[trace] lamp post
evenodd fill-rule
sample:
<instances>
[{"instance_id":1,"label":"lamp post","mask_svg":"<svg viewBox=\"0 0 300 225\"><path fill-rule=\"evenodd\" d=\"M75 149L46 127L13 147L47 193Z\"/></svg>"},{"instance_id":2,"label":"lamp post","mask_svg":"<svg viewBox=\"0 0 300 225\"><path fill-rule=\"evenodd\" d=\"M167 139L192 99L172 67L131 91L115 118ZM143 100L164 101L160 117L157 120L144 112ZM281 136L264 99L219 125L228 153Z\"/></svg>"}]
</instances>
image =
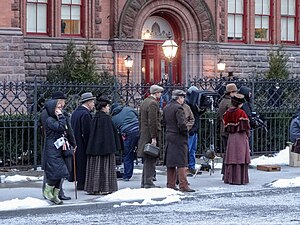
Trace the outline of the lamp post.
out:
<instances>
[{"instance_id":1,"label":"lamp post","mask_svg":"<svg viewBox=\"0 0 300 225\"><path fill-rule=\"evenodd\" d=\"M163 50L165 57L167 57L169 61L168 64L168 66L169 80L172 85L172 60L176 55L178 48L178 46L175 41L170 38L173 36L169 35L168 37L169 39L165 41L162 45Z\"/></svg>"},{"instance_id":2,"label":"lamp post","mask_svg":"<svg viewBox=\"0 0 300 225\"><path fill-rule=\"evenodd\" d=\"M133 60L128 54L124 61L125 66L127 69L127 83L126 87L127 86L126 98L126 102L128 105L129 89L129 81L130 69L132 68L133 64Z\"/></svg>"},{"instance_id":3,"label":"lamp post","mask_svg":"<svg viewBox=\"0 0 300 225\"><path fill-rule=\"evenodd\" d=\"M221 71L220 74L220 78L222 78L222 73L225 69L226 65L221 58L217 64L217 70L220 71Z\"/></svg>"}]
</instances>

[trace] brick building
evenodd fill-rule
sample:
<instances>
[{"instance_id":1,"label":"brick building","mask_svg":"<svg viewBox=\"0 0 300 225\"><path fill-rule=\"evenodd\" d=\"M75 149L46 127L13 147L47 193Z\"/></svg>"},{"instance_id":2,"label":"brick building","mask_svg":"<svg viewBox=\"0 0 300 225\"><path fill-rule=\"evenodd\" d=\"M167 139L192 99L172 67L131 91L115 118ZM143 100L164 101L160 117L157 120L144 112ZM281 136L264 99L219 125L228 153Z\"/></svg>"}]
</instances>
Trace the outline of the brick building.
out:
<instances>
[{"instance_id":1,"label":"brick building","mask_svg":"<svg viewBox=\"0 0 300 225\"><path fill-rule=\"evenodd\" d=\"M149 81L159 81L165 73L171 73L174 82L185 82L189 77L218 76L217 64L221 59L227 64L224 73L230 71L239 76L250 76L263 73L268 69L268 57L269 51L283 45L289 60L288 64L291 75L298 75L300 71L300 0L126 0L1 0L0 29L0 80L22 80L31 81L35 75L44 80L50 67L61 61L65 51L67 43L72 39L80 48L89 38L97 47L95 56L98 70L102 71L106 70L122 79L126 79L126 70L124 60L128 54L134 61L130 77L134 82ZM170 68L168 59L163 55L162 43L171 37L179 46L176 56L172 59Z\"/></svg>"}]
</instances>

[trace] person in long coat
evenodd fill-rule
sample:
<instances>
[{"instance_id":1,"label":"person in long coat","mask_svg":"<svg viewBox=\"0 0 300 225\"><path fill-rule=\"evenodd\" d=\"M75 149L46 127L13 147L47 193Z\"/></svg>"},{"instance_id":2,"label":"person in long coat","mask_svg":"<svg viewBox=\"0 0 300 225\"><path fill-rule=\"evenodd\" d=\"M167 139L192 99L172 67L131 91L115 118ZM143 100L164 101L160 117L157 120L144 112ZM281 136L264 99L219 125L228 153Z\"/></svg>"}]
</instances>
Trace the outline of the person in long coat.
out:
<instances>
[{"instance_id":1,"label":"person in long coat","mask_svg":"<svg viewBox=\"0 0 300 225\"><path fill-rule=\"evenodd\" d=\"M250 127L248 115L241 108L243 104L244 100L244 96L240 94L235 94L231 99L232 106L225 113L223 119L225 130L229 134L228 138L227 145L225 160L224 165L225 163L224 173L223 177L224 183L241 185L249 183L248 166L250 163L249 136Z\"/></svg>"},{"instance_id":2,"label":"person in long coat","mask_svg":"<svg viewBox=\"0 0 300 225\"><path fill-rule=\"evenodd\" d=\"M72 113L71 120L71 125L74 132L75 140L76 140L77 148L75 153L76 161L76 170L77 186L77 190L84 190L86 171L86 160L87 162L86 150L89 138L90 130L90 126L92 118L91 112L95 106L95 97L90 92L82 93L80 101L81 105L77 107L75 111ZM70 181L73 181L75 179L71 177ZM75 174L73 171L71 175Z\"/></svg>"},{"instance_id":3,"label":"person in long coat","mask_svg":"<svg viewBox=\"0 0 300 225\"><path fill-rule=\"evenodd\" d=\"M62 112L62 103L58 100L50 100L46 103L45 108L49 116L46 120L44 129L46 134L44 154L44 168L46 175L46 183L45 188L43 194L47 199L52 201L56 204L62 204L62 202L58 197L60 185L63 178L68 178L69 174L65 161L63 157L63 145L56 146L54 143L59 139L63 137L66 130L66 119Z\"/></svg>"},{"instance_id":4,"label":"person in long coat","mask_svg":"<svg viewBox=\"0 0 300 225\"><path fill-rule=\"evenodd\" d=\"M166 147L165 162L167 169L167 187L173 189L178 190L176 186L177 175L178 175L179 187L179 191L186 192L192 192L196 191L189 187L188 182L186 176L186 167L188 160L187 158L188 154L188 129L186 123L186 116L182 105L184 102L185 92L181 90L174 90L172 93L172 99L170 103L164 108L163 115L163 120L165 124L166 128Z\"/></svg>"},{"instance_id":5,"label":"person in long coat","mask_svg":"<svg viewBox=\"0 0 300 225\"><path fill-rule=\"evenodd\" d=\"M150 88L150 95L142 102L139 113L140 140L139 138L137 157L143 157L143 170L141 184L141 188L153 188L158 187L153 182L154 177L157 158L146 154L145 155L143 151L146 144L149 143L155 146L159 147L160 143L161 119L161 115L158 100L160 99L163 88L157 85L152 85Z\"/></svg>"},{"instance_id":6,"label":"person in long coat","mask_svg":"<svg viewBox=\"0 0 300 225\"><path fill-rule=\"evenodd\" d=\"M121 145L117 129L115 127L109 114L110 110L110 101L106 98L100 97L96 99L96 109L97 111L93 118L91 122L91 127L89 139L86 152L87 156L87 167L86 176L85 191L91 194L108 194L114 192L118 190L116 168L116 161L115 154L121 147Z\"/></svg>"},{"instance_id":7,"label":"person in long coat","mask_svg":"<svg viewBox=\"0 0 300 225\"><path fill-rule=\"evenodd\" d=\"M226 89L225 94L219 105L219 112L218 110L220 125L220 132L223 150L224 155L223 156L223 160L225 157L227 145L228 134L229 133L225 132L223 121L223 116L228 109L232 106L231 103L231 96L233 96L238 90L235 84L234 83L230 83L226 85ZM223 161L221 172L221 174L224 174L224 159Z\"/></svg>"}]
</instances>

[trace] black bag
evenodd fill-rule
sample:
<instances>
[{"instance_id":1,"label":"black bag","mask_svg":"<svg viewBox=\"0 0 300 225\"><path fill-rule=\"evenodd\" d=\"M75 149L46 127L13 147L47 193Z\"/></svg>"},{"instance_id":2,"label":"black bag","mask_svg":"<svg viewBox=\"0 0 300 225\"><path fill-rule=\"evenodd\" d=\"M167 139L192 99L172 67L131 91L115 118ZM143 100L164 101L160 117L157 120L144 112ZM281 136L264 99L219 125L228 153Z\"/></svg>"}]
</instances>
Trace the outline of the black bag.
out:
<instances>
[{"instance_id":1,"label":"black bag","mask_svg":"<svg viewBox=\"0 0 300 225\"><path fill-rule=\"evenodd\" d=\"M157 157L159 156L160 148L149 143L145 145L144 149L144 153L148 155L153 157Z\"/></svg>"},{"instance_id":2,"label":"black bag","mask_svg":"<svg viewBox=\"0 0 300 225\"><path fill-rule=\"evenodd\" d=\"M69 143L67 139L65 137L65 143L62 148L62 153L65 158L68 157L72 157L74 153L74 149Z\"/></svg>"},{"instance_id":3,"label":"black bag","mask_svg":"<svg viewBox=\"0 0 300 225\"><path fill-rule=\"evenodd\" d=\"M291 152L295 153L300 154L300 138L298 138L294 144L292 146Z\"/></svg>"}]
</instances>

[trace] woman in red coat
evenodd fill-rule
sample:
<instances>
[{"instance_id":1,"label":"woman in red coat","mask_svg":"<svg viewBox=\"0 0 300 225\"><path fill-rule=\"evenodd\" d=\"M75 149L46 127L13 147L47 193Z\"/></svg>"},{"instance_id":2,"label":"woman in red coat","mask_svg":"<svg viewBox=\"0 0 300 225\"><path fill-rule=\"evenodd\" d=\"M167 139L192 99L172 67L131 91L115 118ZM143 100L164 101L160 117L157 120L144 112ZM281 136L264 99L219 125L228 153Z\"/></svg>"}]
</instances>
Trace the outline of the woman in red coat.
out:
<instances>
[{"instance_id":1,"label":"woman in red coat","mask_svg":"<svg viewBox=\"0 0 300 225\"><path fill-rule=\"evenodd\" d=\"M248 165L250 164L249 136L249 132L250 128L249 120L247 115L241 108L243 104L244 100L244 96L240 94L235 94L231 99L232 106L224 113L223 119L225 130L229 135L228 138L225 160L225 169L223 179L224 183L241 185L249 183L248 169Z\"/></svg>"}]
</instances>

